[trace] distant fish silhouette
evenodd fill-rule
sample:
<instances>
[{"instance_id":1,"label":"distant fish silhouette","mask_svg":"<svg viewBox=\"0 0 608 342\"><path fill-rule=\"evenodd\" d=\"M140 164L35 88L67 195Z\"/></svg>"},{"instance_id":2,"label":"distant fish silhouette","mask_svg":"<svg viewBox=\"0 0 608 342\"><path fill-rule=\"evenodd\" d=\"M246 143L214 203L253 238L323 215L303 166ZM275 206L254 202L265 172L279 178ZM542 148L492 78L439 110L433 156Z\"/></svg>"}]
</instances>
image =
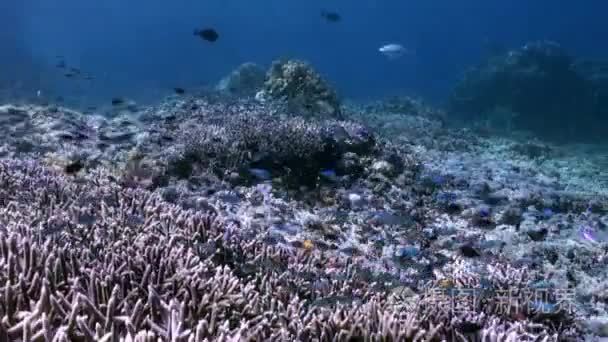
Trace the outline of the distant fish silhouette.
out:
<instances>
[{"instance_id":1,"label":"distant fish silhouette","mask_svg":"<svg viewBox=\"0 0 608 342\"><path fill-rule=\"evenodd\" d=\"M321 16L326 20L330 22L337 22L341 21L341 17L338 13L334 12L331 12L323 10L321 12Z\"/></svg>"},{"instance_id":2,"label":"distant fish silhouette","mask_svg":"<svg viewBox=\"0 0 608 342\"><path fill-rule=\"evenodd\" d=\"M176 94L180 95L185 94L185 89L178 87L176 87L173 89Z\"/></svg>"},{"instance_id":3,"label":"distant fish silhouette","mask_svg":"<svg viewBox=\"0 0 608 342\"><path fill-rule=\"evenodd\" d=\"M196 29L194 31L194 35L200 37L200 38L210 42L214 42L218 40L219 36L219 34L212 28L207 28L203 29L200 29L202 30Z\"/></svg>"},{"instance_id":4,"label":"distant fish silhouette","mask_svg":"<svg viewBox=\"0 0 608 342\"><path fill-rule=\"evenodd\" d=\"M114 106L118 106L124 104L125 102L124 98L116 97L111 100L111 104Z\"/></svg>"}]
</instances>

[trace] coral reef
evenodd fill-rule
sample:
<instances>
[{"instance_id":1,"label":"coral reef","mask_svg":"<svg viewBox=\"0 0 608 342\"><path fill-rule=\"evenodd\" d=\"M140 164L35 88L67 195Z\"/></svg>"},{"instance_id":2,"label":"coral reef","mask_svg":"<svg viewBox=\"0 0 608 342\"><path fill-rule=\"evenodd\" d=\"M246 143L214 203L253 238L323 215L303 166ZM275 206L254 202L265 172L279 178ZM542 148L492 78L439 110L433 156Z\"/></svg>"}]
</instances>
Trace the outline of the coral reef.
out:
<instances>
[{"instance_id":1,"label":"coral reef","mask_svg":"<svg viewBox=\"0 0 608 342\"><path fill-rule=\"evenodd\" d=\"M597 97L598 91L602 88L590 80L598 73L592 68L585 68L555 43L543 41L531 43L500 56L493 57L483 64L468 71L462 80L455 88L449 104L450 115L468 121L485 121L490 125L502 127L508 126L518 130L531 131L537 136L565 141L580 140L592 141L606 136L605 125L601 124L607 107L601 104ZM580 72L585 69L587 73Z\"/></svg>"},{"instance_id":2,"label":"coral reef","mask_svg":"<svg viewBox=\"0 0 608 342\"><path fill-rule=\"evenodd\" d=\"M507 340L557 340L559 335L531 321L513 323L471 307L454 316L441 310L426 295L413 301L380 293L361 282L345 266L340 272L347 277L324 281L314 275L312 279L302 276L329 262L321 253L295 252L267 246L258 239L244 236L232 225L213 215L182 210L143 190L124 189L113 183L100 170L77 180L46 169L32 161L5 160L0 163L3 206L1 213L0 264L2 268L0 306L2 318L0 333L4 340L21 341L115 340L120 337L130 340L149 341L158 339L175 341L230 340L327 340L348 341L353 339L430 340L456 336L464 341L467 336L480 336L483 341ZM491 284L525 282L526 275L517 270L507 268L490 271ZM460 271L452 270L455 279L471 282L464 265L454 264Z\"/></svg>"},{"instance_id":3,"label":"coral reef","mask_svg":"<svg viewBox=\"0 0 608 342\"><path fill-rule=\"evenodd\" d=\"M185 178L190 177L197 168L207 171L221 178L231 178L235 180L244 180L248 178L280 178L285 184L314 186L323 170L336 170L336 177L347 176L356 177L354 168L339 167L355 156L357 160L379 154L384 150L365 127L352 122L329 120L319 121L309 120L299 117L289 117L272 114L265 105L252 103L242 103L236 106L216 105L204 105L205 110L191 114L174 127L166 127L157 134L151 135L151 139L163 145L171 146L172 150L163 157L151 156L155 160L167 160L168 173Z\"/></svg>"},{"instance_id":4,"label":"coral reef","mask_svg":"<svg viewBox=\"0 0 608 342\"><path fill-rule=\"evenodd\" d=\"M288 60L286 61L277 61L273 62L267 74L263 89L258 93L257 98L262 99L266 99L281 100L286 102L291 110L299 115L310 117L327 118L341 118L341 113L340 102L336 93L308 63L298 60Z\"/></svg>"},{"instance_id":5,"label":"coral reef","mask_svg":"<svg viewBox=\"0 0 608 342\"><path fill-rule=\"evenodd\" d=\"M587 145L558 145L529 137L484 135L480 131L444 126L442 113L417 100L401 98L364 105L346 104L341 119L298 117L280 102L260 102L211 93L169 97L157 105L110 117L87 115L59 106L0 106L0 186L0 340L31 341L45 340L326 341L378 340L399 341L591 341L608 331L608 267L608 181L606 149Z\"/></svg>"}]
</instances>

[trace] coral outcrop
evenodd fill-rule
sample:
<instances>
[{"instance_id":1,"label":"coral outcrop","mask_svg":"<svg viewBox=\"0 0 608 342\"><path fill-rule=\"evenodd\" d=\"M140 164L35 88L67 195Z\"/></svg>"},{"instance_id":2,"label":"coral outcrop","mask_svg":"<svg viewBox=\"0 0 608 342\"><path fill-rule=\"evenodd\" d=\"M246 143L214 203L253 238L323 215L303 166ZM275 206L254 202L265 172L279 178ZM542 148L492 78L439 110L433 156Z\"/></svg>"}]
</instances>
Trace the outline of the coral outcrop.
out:
<instances>
[{"instance_id":1,"label":"coral outcrop","mask_svg":"<svg viewBox=\"0 0 608 342\"><path fill-rule=\"evenodd\" d=\"M606 135L605 124L606 106L601 106L596 97L599 89L597 85L590 81L590 77L581 72L576 60L557 44L543 41L531 43L500 56L493 57L481 65L468 71L462 80L455 88L449 102L449 115L468 121L484 121L490 128L501 127L509 127L515 130L523 130L532 132L538 136L565 141L598 139Z\"/></svg>"},{"instance_id":2,"label":"coral outcrop","mask_svg":"<svg viewBox=\"0 0 608 342\"><path fill-rule=\"evenodd\" d=\"M255 63L248 62L241 65L220 81L216 88L220 91L236 96L245 97L253 97L263 87L266 75L265 70Z\"/></svg>"},{"instance_id":3,"label":"coral outcrop","mask_svg":"<svg viewBox=\"0 0 608 342\"><path fill-rule=\"evenodd\" d=\"M167 126L157 134L151 135L150 139L167 146L171 145L171 151L162 158L168 161L169 173L186 178L192 176L198 167L210 172L221 178L225 178L236 172L242 179L253 171L261 178L280 178L285 184L314 186L323 170L336 170L338 176L358 176L339 167L346 157L356 155L358 160L378 154L382 151L372 133L363 126L353 122L330 120L314 120L269 113L269 107L261 104L242 103L234 106L219 105L204 105L205 111L191 114L181 120L179 125L174 127Z\"/></svg>"},{"instance_id":4,"label":"coral outcrop","mask_svg":"<svg viewBox=\"0 0 608 342\"><path fill-rule=\"evenodd\" d=\"M286 102L291 110L297 114L308 117L327 118L340 118L341 114L340 101L336 93L322 77L314 70L310 64L299 60L289 60L285 61L274 61L267 74L263 89L256 95L260 99L268 99L281 100Z\"/></svg>"}]
</instances>

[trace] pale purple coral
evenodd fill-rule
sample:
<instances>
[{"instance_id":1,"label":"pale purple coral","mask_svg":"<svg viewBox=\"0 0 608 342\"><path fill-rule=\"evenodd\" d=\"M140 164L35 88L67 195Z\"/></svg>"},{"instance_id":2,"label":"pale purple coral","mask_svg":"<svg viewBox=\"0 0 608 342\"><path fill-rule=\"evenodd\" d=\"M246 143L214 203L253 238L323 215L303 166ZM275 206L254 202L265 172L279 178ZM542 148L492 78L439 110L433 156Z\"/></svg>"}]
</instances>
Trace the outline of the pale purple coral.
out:
<instances>
[{"instance_id":1,"label":"pale purple coral","mask_svg":"<svg viewBox=\"0 0 608 342\"><path fill-rule=\"evenodd\" d=\"M0 235L0 338L7 341L134 340L195 341L214 340L301 341L400 340L445 339L454 336L490 336L483 341L503 340L507 337L524 341L532 339L554 341L556 336L549 326L533 326L528 322L515 322L469 309L461 316L454 317L434 308L428 298L423 297L420 302L395 301L385 293L374 290L371 283L360 276L346 259L330 258L316 251L292 251L266 245L261 235L245 240L238 234L236 226L224 222L224 217L186 210L162 200L161 196L141 189L122 188L100 172L81 178L67 178L28 161L0 161L0 183L8 204L0 209L0 219L3 229ZM519 282L525 280L525 272L495 266L495 278ZM480 281L460 267L454 270L454 275L476 285ZM479 325L480 331L469 333L469 320ZM326 275L326 269L338 270L332 276Z\"/></svg>"}]
</instances>

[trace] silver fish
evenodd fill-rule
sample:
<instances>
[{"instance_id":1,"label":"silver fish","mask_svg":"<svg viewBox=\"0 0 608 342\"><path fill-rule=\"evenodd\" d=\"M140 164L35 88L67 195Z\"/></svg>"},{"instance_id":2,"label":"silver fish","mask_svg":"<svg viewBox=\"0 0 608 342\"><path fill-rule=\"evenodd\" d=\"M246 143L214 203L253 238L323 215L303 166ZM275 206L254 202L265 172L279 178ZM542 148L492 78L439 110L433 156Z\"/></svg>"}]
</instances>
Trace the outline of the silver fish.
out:
<instances>
[{"instance_id":1,"label":"silver fish","mask_svg":"<svg viewBox=\"0 0 608 342\"><path fill-rule=\"evenodd\" d=\"M390 59L396 59L403 56L403 55L411 53L406 49L406 48L399 44L393 43L380 47L378 51Z\"/></svg>"}]
</instances>

